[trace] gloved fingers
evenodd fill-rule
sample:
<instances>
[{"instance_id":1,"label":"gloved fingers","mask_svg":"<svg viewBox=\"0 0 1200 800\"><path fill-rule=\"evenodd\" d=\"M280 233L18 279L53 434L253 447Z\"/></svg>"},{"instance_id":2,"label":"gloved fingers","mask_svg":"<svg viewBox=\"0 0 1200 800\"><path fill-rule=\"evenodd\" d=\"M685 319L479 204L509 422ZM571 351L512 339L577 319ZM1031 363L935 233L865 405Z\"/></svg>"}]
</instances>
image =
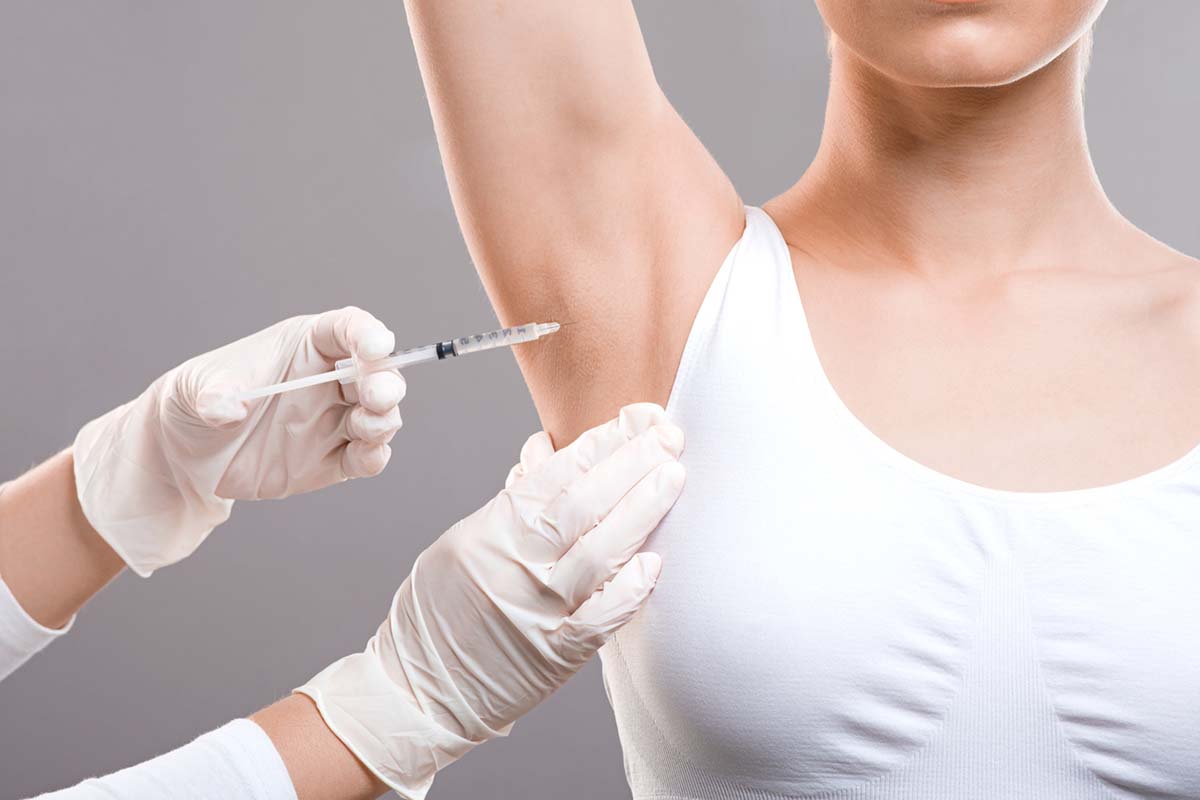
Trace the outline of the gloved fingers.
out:
<instances>
[{"instance_id":1,"label":"gloved fingers","mask_svg":"<svg viewBox=\"0 0 1200 800\"><path fill-rule=\"evenodd\" d=\"M352 356L368 361L385 357L391 353L395 345L394 335L382 322L368 312L354 306L347 307L322 313L318 316L312 328L312 342L317 351L330 362Z\"/></svg>"},{"instance_id":2,"label":"gloved fingers","mask_svg":"<svg viewBox=\"0 0 1200 800\"><path fill-rule=\"evenodd\" d=\"M669 422L663 422L638 435L568 484L561 493L531 521L526 556L535 561L556 561L582 536L596 526L639 481L660 465L678 459L683 449L684 437L681 429Z\"/></svg>"},{"instance_id":3,"label":"gloved fingers","mask_svg":"<svg viewBox=\"0 0 1200 800\"><path fill-rule=\"evenodd\" d=\"M391 448L386 444L374 444L360 440L351 440L342 450L342 470L347 478L373 477L381 473L386 466L391 456Z\"/></svg>"},{"instance_id":4,"label":"gloved fingers","mask_svg":"<svg viewBox=\"0 0 1200 800\"><path fill-rule=\"evenodd\" d=\"M656 553L643 552L637 554L619 570L613 579L590 596L575 613L566 618L558 632L559 655L577 668L587 661L615 631L627 623L645 603L655 586L662 569L662 560Z\"/></svg>"},{"instance_id":5,"label":"gloved fingers","mask_svg":"<svg viewBox=\"0 0 1200 800\"><path fill-rule=\"evenodd\" d=\"M550 435L543 430L531 435L522 446L519 458L519 466L527 473L541 468L556 453Z\"/></svg>"},{"instance_id":6,"label":"gloved fingers","mask_svg":"<svg viewBox=\"0 0 1200 800\"><path fill-rule=\"evenodd\" d=\"M546 584L565 601L567 608L576 609L607 581L611 580L642 546L647 538L678 499L684 485L685 469L679 462L670 461L657 467L636 484L595 528L582 536L552 568Z\"/></svg>"},{"instance_id":7,"label":"gloved fingers","mask_svg":"<svg viewBox=\"0 0 1200 800\"><path fill-rule=\"evenodd\" d=\"M393 405L388 411L382 414L373 413L364 406L355 406L346 413L345 435L351 440L359 440L372 444L388 444L402 425L401 416L398 407Z\"/></svg>"},{"instance_id":8,"label":"gloved fingers","mask_svg":"<svg viewBox=\"0 0 1200 800\"><path fill-rule=\"evenodd\" d=\"M531 435L526 441L522 447L518 463L512 467L504 484L506 489L532 471L540 468L555 452L549 434L543 430Z\"/></svg>"},{"instance_id":9,"label":"gloved fingers","mask_svg":"<svg viewBox=\"0 0 1200 800\"><path fill-rule=\"evenodd\" d=\"M527 479L521 483L521 493L537 502L548 503L560 493L569 483L616 451L631 439L653 426L668 423L665 411L655 403L637 403L623 407L616 418L588 430L570 444L556 452L537 469L527 469Z\"/></svg>"},{"instance_id":10,"label":"gloved fingers","mask_svg":"<svg viewBox=\"0 0 1200 800\"><path fill-rule=\"evenodd\" d=\"M376 372L371 372L356 382L354 401L347 393L343 394L349 402L357 402L372 412L381 415L398 405L406 393L406 382L397 370L384 370ZM348 383L344 388L351 388Z\"/></svg>"}]
</instances>

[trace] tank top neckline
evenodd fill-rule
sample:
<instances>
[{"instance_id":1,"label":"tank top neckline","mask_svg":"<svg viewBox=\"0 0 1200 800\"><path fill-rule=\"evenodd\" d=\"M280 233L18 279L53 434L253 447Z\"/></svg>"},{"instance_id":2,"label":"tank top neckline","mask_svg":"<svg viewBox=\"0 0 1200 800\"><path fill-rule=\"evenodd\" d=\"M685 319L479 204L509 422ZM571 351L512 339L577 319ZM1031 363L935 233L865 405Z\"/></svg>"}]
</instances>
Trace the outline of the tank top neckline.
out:
<instances>
[{"instance_id":1,"label":"tank top neckline","mask_svg":"<svg viewBox=\"0 0 1200 800\"><path fill-rule=\"evenodd\" d=\"M1114 482L1081 488L1044 491L1018 491L984 486L939 471L903 453L876 434L846 405L829 379L815 346L786 241L777 225L767 212L757 206L747 206L745 229L734 252L750 232L756 215L760 218L773 247L779 250L778 269L786 268L785 280L780 281L788 287L784 308L797 320L801 340L797 344L810 363L809 369L824 406L844 429L866 447L869 452L916 482L952 497L973 497L1007 506L1072 505L1097 501L1158 485L1194 465L1200 458L1200 443L1195 444L1186 453L1162 466L1141 474ZM722 266L722 270L730 267L731 257Z\"/></svg>"}]
</instances>

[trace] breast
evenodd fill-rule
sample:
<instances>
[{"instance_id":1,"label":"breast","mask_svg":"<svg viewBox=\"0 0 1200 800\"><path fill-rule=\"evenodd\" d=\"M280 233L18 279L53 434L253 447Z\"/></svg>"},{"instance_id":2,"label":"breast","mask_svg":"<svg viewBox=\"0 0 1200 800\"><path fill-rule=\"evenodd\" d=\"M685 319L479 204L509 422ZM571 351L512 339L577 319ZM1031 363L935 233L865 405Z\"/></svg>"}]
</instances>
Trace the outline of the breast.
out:
<instances>
[{"instance_id":1,"label":"breast","mask_svg":"<svg viewBox=\"0 0 1200 800\"><path fill-rule=\"evenodd\" d=\"M664 570L650 603L605 652L606 666L618 661L636 695L627 702L642 704L673 756L747 786L796 793L839 788L869 780L894 768L933 734L959 686L992 520L949 505L914 513L894 484L860 474L865 465L847 452L832 458L820 431L796 426L747 426L713 432L699 426L689 429L687 490L646 546L664 557ZM739 419L763 419L749 409Z\"/></svg>"},{"instance_id":2,"label":"breast","mask_svg":"<svg viewBox=\"0 0 1200 800\"><path fill-rule=\"evenodd\" d=\"M1045 515L1033 520L1017 543L1039 668L1064 736L1087 767L1121 797L1200 798L1200 582L1200 476L1194 468L1169 480L1096 507Z\"/></svg>"},{"instance_id":3,"label":"breast","mask_svg":"<svg viewBox=\"0 0 1200 800\"><path fill-rule=\"evenodd\" d=\"M635 796L721 797L804 796L839 791L865 798L904 797L900 784L926 798L955 796L954 781L969 780L970 760L1011 764L1035 792L1053 784L1076 797L1105 797L1115 787L1166 798L1200 797L1200 653L1192 630L1200 599L1191 577L1200 560L1199 536L1185 537L1179 521L1126 508L1126 513L1028 513L935 492L905 480L860 452L834 429L800 421L763 426L768 400L746 399L713 430L700 417L688 424L687 491L646 545L664 557L663 575L645 609L601 651ZM1164 545L1157 556L1139 559L1140 542ZM948 781L942 795L931 782Z\"/></svg>"}]
</instances>

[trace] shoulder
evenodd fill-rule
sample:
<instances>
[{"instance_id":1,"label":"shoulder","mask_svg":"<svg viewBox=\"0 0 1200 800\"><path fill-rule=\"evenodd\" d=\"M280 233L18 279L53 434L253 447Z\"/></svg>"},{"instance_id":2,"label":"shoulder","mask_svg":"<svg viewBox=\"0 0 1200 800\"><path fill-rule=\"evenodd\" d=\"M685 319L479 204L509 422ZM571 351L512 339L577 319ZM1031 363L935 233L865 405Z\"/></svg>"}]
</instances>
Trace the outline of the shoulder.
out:
<instances>
[{"instance_id":1,"label":"shoulder","mask_svg":"<svg viewBox=\"0 0 1200 800\"><path fill-rule=\"evenodd\" d=\"M1181 252L1139 230L1130 246L1122 250L1120 262L1123 269L1113 286L1115 299L1122 307L1124 318L1131 324L1200 356L1200 259Z\"/></svg>"},{"instance_id":2,"label":"shoulder","mask_svg":"<svg viewBox=\"0 0 1200 800\"><path fill-rule=\"evenodd\" d=\"M1167 259L1160 279L1162 284L1159 294L1159 306L1164 314L1175 323L1180 331L1186 333L1195 343L1200 351L1200 260L1191 256L1173 251L1171 257Z\"/></svg>"}]
</instances>

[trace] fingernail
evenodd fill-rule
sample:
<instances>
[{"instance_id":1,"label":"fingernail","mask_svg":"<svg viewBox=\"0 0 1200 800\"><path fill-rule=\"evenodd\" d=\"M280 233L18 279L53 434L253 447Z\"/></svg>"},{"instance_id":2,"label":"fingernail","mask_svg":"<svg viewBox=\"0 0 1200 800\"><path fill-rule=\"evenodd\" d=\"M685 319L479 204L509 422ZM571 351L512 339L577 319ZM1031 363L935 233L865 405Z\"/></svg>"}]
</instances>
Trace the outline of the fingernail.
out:
<instances>
[{"instance_id":1,"label":"fingernail","mask_svg":"<svg viewBox=\"0 0 1200 800\"><path fill-rule=\"evenodd\" d=\"M657 553L651 552L643 552L638 554L639 565L643 571L643 575L651 588L655 586L661 573L662 565L662 559Z\"/></svg>"},{"instance_id":2,"label":"fingernail","mask_svg":"<svg viewBox=\"0 0 1200 800\"><path fill-rule=\"evenodd\" d=\"M665 449L677 458L681 455L684 445L684 434L682 429L672 423L667 422L654 426L660 441Z\"/></svg>"},{"instance_id":3,"label":"fingernail","mask_svg":"<svg viewBox=\"0 0 1200 800\"><path fill-rule=\"evenodd\" d=\"M642 402L627 405L621 408L618 415L618 428L627 438L631 438L645 431L665 418L665 412L656 403Z\"/></svg>"},{"instance_id":4,"label":"fingernail","mask_svg":"<svg viewBox=\"0 0 1200 800\"><path fill-rule=\"evenodd\" d=\"M363 382L361 389L363 404L378 412L387 407L397 405L403 397L406 391L406 382L395 372L380 372L371 374Z\"/></svg>"},{"instance_id":5,"label":"fingernail","mask_svg":"<svg viewBox=\"0 0 1200 800\"><path fill-rule=\"evenodd\" d=\"M371 360L387 357L393 350L395 341L394 334L385 329L374 329L364 334L358 345L358 351L357 355L361 358Z\"/></svg>"},{"instance_id":6,"label":"fingernail","mask_svg":"<svg viewBox=\"0 0 1200 800\"><path fill-rule=\"evenodd\" d=\"M678 495L682 490L686 477L686 470L680 462L669 462L657 468L658 474L656 480L656 488L660 493Z\"/></svg>"},{"instance_id":7,"label":"fingernail","mask_svg":"<svg viewBox=\"0 0 1200 800\"><path fill-rule=\"evenodd\" d=\"M364 414L365 420L363 426L364 432L372 439L376 439L381 436L392 427L389 421L385 418L375 415Z\"/></svg>"},{"instance_id":8,"label":"fingernail","mask_svg":"<svg viewBox=\"0 0 1200 800\"><path fill-rule=\"evenodd\" d=\"M362 396L363 404L372 410L378 409L385 404L386 399L386 390L381 384L379 379L367 381L363 388Z\"/></svg>"},{"instance_id":9,"label":"fingernail","mask_svg":"<svg viewBox=\"0 0 1200 800\"><path fill-rule=\"evenodd\" d=\"M372 414L366 406L359 406L351 412L353 416L350 432L353 437L356 433L364 440L374 443L383 444L390 440L400 426L399 414L395 407L385 415Z\"/></svg>"}]
</instances>

